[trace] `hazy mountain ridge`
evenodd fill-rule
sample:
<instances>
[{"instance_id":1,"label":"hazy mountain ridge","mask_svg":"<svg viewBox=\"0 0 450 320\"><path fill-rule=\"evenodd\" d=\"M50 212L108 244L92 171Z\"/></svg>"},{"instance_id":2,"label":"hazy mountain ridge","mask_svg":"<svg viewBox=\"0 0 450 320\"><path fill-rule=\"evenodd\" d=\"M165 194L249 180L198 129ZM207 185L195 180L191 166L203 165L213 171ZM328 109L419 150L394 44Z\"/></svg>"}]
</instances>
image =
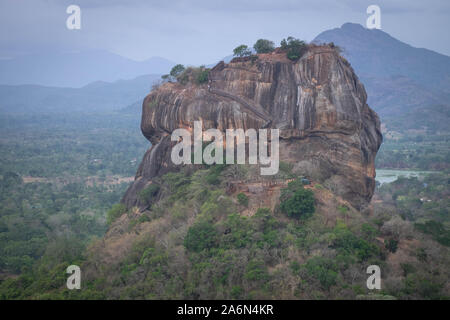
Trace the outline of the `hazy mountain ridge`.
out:
<instances>
[{"instance_id":1,"label":"hazy mountain ridge","mask_svg":"<svg viewBox=\"0 0 450 320\"><path fill-rule=\"evenodd\" d=\"M110 111L120 109L134 101L139 100L149 92L153 83L161 77L157 74L151 74L137 77L131 80L121 80L110 83L108 82L97 81L80 88L67 88L49 87L37 85L22 85L18 86L0 85L0 113L33 113L81 111L86 112Z\"/></svg>"},{"instance_id":2,"label":"hazy mountain ridge","mask_svg":"<svg viewBox=\"0 0 450 320\"><path fill-rule=\"evenodd\" d=\"M384 31L374 29L370 30L365 28L358 24L346 23L342 27L324 31L315 38L314 42L332 42L344 49L342 53L350 62L366 88L368 95L368 102L371 107L380 114L381 118L400 115L417 107L426 107L434 105L442 105L444 109L449 107L450 87L450 57L426 49L413 47L394 38Z\"/></svg>"},{"instance_id":3,"label":"hazy mountain ridge","mask_svg":"<svg viewBox=\"0 0 450 320\"><path fill-rule=\"evenodd\" d=\"M158 57L153 57L143 61L136 61L105 51L85 51L87 52L69 53L52 53L29 55L22 56L12 59L0 60L0 84L16 85L29 84L34 84L46 86L67 87L81 87L95 81L100 81L113 82L122 79L132 79L139 76L147 74L158 74L167 73L175 63L164 58Z\"/></svg>"}]
</instances>

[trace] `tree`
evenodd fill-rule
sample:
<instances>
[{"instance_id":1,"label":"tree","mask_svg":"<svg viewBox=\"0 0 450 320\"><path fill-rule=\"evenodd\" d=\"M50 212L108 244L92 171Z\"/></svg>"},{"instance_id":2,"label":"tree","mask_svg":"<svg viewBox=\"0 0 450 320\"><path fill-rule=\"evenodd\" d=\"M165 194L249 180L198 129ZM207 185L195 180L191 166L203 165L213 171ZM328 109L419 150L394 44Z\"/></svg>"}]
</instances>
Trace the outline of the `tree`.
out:
<instances>
[{"instance_id":1,"label":"tree","mask_svg":"<svg viewBox=\"0 0 450 320\"><path fill-rule=\"evenodd\" d=\"M174 78L178 77L185 69L185 67L181 64L177 64L172 68L170 72L170 76L172 76Z\"/></svg>"},{"instance_id":2,"label":"tree","mask_svg":"<svg viewBox=\"0 0 450 320\"><path fill-rule=\"evenodd\" d=\"M306 51L307 47L304 41L291 37L286 38L288 39L283 39L280 44L281 45L281 49L285 50L287 53L287 58L293 61L298 60Z\"/></svg>"},{"instance_id":3,"label":"tree","mask_svg":"<svg viewBox=\"0 0 450 320\"><path fill-rule=\"evenodd\" d=\"M240 45L233 50L234 56L240 57L244 57L249 56L251 55L251 51L248 47L247 45Z\"/></svg>"},{"instance_id":4,"label":"tree","mask_svg":"<svg viewBox=\"0 0 450 320\"><path fill-rule=\"evenodd\" d=\"M120 203L112 206L112 208L107 212L107 216L106 219L108 226L124 213L126 212L126 208L124 204Z\"/></svg>"},{"instance_id":5,"label":"tree","mask_svg":"<svg viewBox=\"0 0 450 320\"><path fill-rule=\"evenodd\" d=\"M299 218L302 216L308 215L314 213L315 208L314 201L314 193L310 190L304 189L304 188L300 180L294 180L288 184L288 187L283 189L281 193L281 197L280 210L284 213L291 217Z\"/></svg>"},{"instance_id":6,"label":"tree","mask_svg":"<svg viewBox=\"0 0 450 320\"><path fill-rule=\"evenodd\" d=\"M202 66L201 66L198 71L198 73L196 77L196 82L199 84L207 83L209 78L209 69L205 68Z\"/></svg>"},{"instance_id":7,"label":"tree","mask_svg":"<svg viewBox=\"0 0 450 320\"><path fill-rule=\"evenodd\" d=\"M246 267L246 271L244 275L245 279L252 281L264 281L269 279L269 275L267 271L267 268L264 262L260 260L254 259L250 261L249 262Z\"/></svg>"},{"instance_id":8,"label":"tree","mask_svg":"<svg viewBox=\"0 0 450 320\"><path fill-rule=\"evenodd\" d=\"M184 240L184 245L186 249L190 251L199 252L205 249L209 249L213 247L216 243L217 239L217 232L213 225L207 222L198 222L191 227L190 227L188 231Z\"/></svg>"},{"instance_id":9,"label":"tree","mask_svg":"<svg viewBox=\"0 0 450 320\"><path fill-rule=\"evenodd\" d=\"M398 245L398 241L394 239L385 239L384 242L386 250L387 248L390 252L395 253L397 251Z\"/></svg>"},{"instance_id":10,"label":"tree","mask_svg":"<svg viewBox=\"0 0 450 320\"><path fill-rule=\"evenodd\" d=\"M312 258L308 260L304 267L308 276L312 277L318 280L323 288L329 290L331 286L335 285L337 280L338 274L338 268L335 262L331 259L318 256Z\"/></svg>"},{"instance_id":11,"label":"tree","mask_svg":"<svg viewBox=\"0 0 450 320\"><path fill-rule=\"evenodd\" d=\"M237 199L240 205L247 207L248 205L249 200L248 196L241 192L237 195Z\"/></svg>"},{"instance_id":12,"label":"tree","mask_svg":"<svg viewBox=\"0 0 450 320\"><path fill-rule=\"evenodd\" d=\"M156 184L152 183L147 187L139 192L138 196L141 201L147 203L145 204L150 204L150 203L153 199L158 193L160 189L160 186Z\"/></svg>"},{"instance_id":13,"label":"tree","mask_svg":"<svg viewBox=\"0 0 450 320\"><path fill-rule=\"evenodd\" d=\"M259 39L254 45L253 47L258 54L261 53L269 53L273 51L275 49L274 44L272 41L265 39Z\"/></svg>"}]
</instances>

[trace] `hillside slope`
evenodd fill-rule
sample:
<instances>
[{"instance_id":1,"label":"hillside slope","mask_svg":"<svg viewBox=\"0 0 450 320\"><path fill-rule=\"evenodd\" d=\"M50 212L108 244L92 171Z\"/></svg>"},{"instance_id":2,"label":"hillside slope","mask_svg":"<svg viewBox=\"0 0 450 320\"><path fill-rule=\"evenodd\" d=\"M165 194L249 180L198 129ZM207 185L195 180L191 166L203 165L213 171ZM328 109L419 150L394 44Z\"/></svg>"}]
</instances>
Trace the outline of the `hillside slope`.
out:
<instances>
[{"instance_id":1,"label":"hillside slope","mask_svg":"<svg viewBox=\"0 0 450 320\"><path fill-rule=\"evenodd\" d=\"M105 51L99 50L97 51L65 52L51 52L19 56L12 59L0 59L0 84L5 85L27 85L31 84L35 85L57 87L82 87L92 82L97 81L113 82L122 79L129 80L142 75L151 74L160 74L167 73L175 63L166 59L159 57L153 57L143 61L136 61Z\"/></svg>"},{"instance_id":2,"label":"hillside slope","mask_svg":"<svg viewBox=\"0 0 450 320\"><path fill-rule=\"evenodd\" d=\"M152 74L137 77L130 80L120 80L110 83L109 82L97 81L80 88L72 88L50 87L35 85L0 85L0 113L7 114L15 114L13 113L26 114L58 113L83 112L105 112L121 109L139 99L150 91L153 83L161 77L158 75Z\"/></svg>"}]
</instances>

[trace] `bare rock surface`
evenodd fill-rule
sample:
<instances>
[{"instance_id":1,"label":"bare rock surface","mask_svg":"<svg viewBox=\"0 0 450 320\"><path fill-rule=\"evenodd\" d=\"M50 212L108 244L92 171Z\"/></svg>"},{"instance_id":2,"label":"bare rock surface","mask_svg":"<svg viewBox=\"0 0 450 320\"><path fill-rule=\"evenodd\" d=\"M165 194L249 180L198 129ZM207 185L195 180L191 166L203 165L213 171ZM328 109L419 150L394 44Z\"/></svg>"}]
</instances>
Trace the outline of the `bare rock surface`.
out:
<instances>
[{"instance_id":1,"label":"bare rock surface","mask_svg":"<svg viewBox=\"0 0 450 320\"><path fill-rule=\"evenodd\" d=\"M284 53L260 54L257 60L236 59L227 64L221 62L210 71L208 84L203 85L171 83L166 83L154 90L144 99L141 126L144 136L152 143L152 147L147 151L137 172L135 180L121 201L129 207L142 205L137 194L156 177L178 168L171 163L170 155L172 146L170 135L176 128L192 129L194 121L202 121L203 129L216 128L222 131L233 128L280 128L280 160L292 163L294 172L324 185L358 209L362 209L370 202L375 186L375 174L374 159L382 141L379 117L367 104L367 96L364 87L347 61L329 46L309 46L308 50L296 63L288 60Z\"/></svg>"}]
</instances>

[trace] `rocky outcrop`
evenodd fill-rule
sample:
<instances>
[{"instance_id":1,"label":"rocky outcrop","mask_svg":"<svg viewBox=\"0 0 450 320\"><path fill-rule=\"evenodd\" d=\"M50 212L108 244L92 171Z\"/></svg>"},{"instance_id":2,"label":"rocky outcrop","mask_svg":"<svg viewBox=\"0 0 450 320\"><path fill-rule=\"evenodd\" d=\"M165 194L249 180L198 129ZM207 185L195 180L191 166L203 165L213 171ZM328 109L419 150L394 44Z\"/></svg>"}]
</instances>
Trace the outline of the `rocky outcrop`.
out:
<instances>
[{"instance_id":1,"label":"rocky outcrop","mask_svg":"<svg viewBox=\"0 0 450 320\"><path fill-rule=\"evenodd\" d=\"M294 171L324 185L359 209L367 205L373 194L375 183L374 159L382 140L379 118L368 106L366 92L350 65L333 48L326 46L310 46L304 56L296 62L289 61L283 53L260 54L256 61L238 59L226 64L221 62L210 71L208 84L203 85L171 83L166 83L154 90L144 99L141 125L142 133L153 145L145 155L133 183L122 200L128 207L141 205L137 193L156 177L177 168L171 163L170 155L172 144L169 134L178 128L192 129L193 121L202 120L204 129L215 128L224 131L229 128L280 128L280 160L292 163Z\"/></svg>"}]
</instances>

